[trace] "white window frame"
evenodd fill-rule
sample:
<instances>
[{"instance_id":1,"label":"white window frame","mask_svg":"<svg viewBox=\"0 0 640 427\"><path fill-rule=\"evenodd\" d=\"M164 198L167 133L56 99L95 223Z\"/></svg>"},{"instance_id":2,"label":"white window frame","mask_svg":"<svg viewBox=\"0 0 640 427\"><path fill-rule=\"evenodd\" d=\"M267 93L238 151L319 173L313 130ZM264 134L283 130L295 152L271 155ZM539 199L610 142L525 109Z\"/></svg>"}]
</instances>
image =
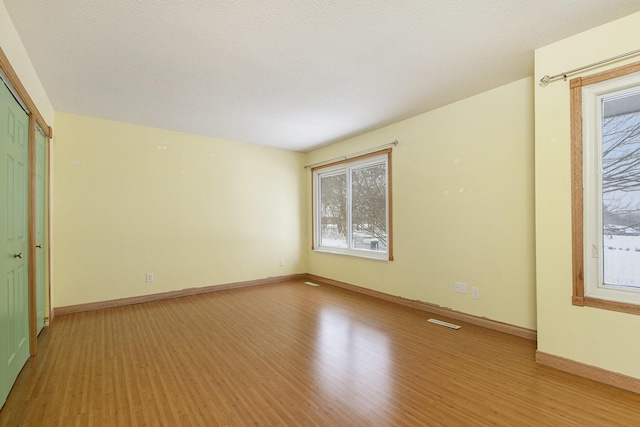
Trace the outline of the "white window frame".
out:
<instances>
[{"instance_id":1,"label":"white window frame","mask_svg":"<svg viewBox=\"0 0 640 427\"><path fill-rule=\"evenodd\" d=\"M352 256L376 260L389 261L393 259L392 253L391 204L391 181L390 177L391 165L391 153L390 149L355 158L317 167L312 169L313 191L313 250L317 252ZM385 165L386 177L386 222L387 240L386 251L354 248L352 242L353 237L351 219L351 170L368 166L378 165L382 163ZM347 248L341 248L321 245L321 212L320 207L321 203L320 181L322 177L338 174L345 171L347 178L347 204L348 208L347 217Z\"/></svg>"},{"instance_id":2,"label":"white window frame","mask_svg":"<svg viewBox=\"0 0 640 427\"><path fill-rule=\"evenodd\" d=\"M572 209L573 287L572 304L578 306L586 306L640 315L640 292L636 288L604 284L603 264L602 193L602 150L601 146L602 130L602 98L640 88L640 61L588 76L575 78L570 81L571 97L571 147L572 181Z\"/></svg>"}]
</instances>

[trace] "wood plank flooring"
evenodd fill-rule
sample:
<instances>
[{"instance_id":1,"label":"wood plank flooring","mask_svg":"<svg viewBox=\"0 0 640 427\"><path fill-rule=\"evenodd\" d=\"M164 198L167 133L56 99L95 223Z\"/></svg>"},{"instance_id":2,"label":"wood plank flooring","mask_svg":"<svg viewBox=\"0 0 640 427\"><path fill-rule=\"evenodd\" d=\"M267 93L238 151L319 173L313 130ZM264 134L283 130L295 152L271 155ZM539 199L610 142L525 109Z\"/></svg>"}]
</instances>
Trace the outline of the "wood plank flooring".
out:
<instances>
[{"instance_id":1,"label":"wood plank flooring","mask_svg":"<svg viewBox=\"0 0 640 427\"><path fill-rule=\"evenodd\" d=\"M232 290L57 317L40 336L40 353L28 361L0 414L0 426L337 426L616 426L640 425L640 396L539 365L534 362L535 342L459 322L463 327L458 331L428 323L429 314L330 286L309 287L299 280L286 283Z\"/></svg>"}]
</instances>

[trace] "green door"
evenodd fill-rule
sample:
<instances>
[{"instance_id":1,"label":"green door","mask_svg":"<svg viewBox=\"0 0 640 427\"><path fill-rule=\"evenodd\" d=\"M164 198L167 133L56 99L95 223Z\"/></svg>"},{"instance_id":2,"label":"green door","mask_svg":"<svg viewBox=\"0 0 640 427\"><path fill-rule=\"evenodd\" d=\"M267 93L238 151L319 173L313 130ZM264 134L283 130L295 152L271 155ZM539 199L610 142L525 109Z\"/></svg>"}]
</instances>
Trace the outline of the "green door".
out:
<instances>
[{"instance_id":1,"label":"green door","mask_svg":"<svg viewBox=\"0 0 640 427\"><path fill-rule=\"evenodd\" d=\"M44 305L45 299L45 212L45 181L46 137L37 127L36 131L35 148L36 163L35 167L36 191L35 197L36 239L36 300L37 322L37 333L39 334L44 325L45 311Z\"/></svg>"},{"instance_id":2,"label":"green door","mask_svg":"<svg viewBox=\"0 0 640 427\"><path fill-rule=\"evenodd\" d=\"M0 407L4 404L14 382L29 356L28 273L27 247L28 241L27 207L28 197L27 179L28 149L28 116L0 80L0 272Z\"/></svg>"}]
</instances>

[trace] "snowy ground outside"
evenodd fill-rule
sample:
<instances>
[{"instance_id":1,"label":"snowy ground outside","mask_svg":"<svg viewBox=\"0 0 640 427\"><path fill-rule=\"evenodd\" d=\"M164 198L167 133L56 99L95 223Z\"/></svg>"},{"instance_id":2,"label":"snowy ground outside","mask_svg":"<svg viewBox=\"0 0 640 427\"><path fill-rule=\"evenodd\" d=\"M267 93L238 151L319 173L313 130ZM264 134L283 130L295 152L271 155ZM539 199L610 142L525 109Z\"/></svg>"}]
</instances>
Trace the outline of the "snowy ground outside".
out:
<instances>
[{"instance_id":1,"label":"snowy ground outside","mask_svg":"<svg viewBox=\"0 0 640 427\"><path fill-rule=\"evenodd\" d=\"M631 286L640 288L640 236L610 235L605 235L603 243L604 247L604 273L605 283L610 284L617 284L627 286Z\"/></svg>"},{"instance_id":2,"label":"snowy ground outside","mask_svg":"<svg viewBox=\"0 0 640 427\"><path fill-rule=\"evenodd\" d=\"M377 246L377 251L386 251L386 246L381 242L371 236L358 233L356 233L354 245L356 249L360 249L375 250L376 244L372 246L371 241L378 241ZM334 232L327 233L325 232L321 238L321 246L339 248L347 248L346 237Z\"/></svg>"}]
</instances>

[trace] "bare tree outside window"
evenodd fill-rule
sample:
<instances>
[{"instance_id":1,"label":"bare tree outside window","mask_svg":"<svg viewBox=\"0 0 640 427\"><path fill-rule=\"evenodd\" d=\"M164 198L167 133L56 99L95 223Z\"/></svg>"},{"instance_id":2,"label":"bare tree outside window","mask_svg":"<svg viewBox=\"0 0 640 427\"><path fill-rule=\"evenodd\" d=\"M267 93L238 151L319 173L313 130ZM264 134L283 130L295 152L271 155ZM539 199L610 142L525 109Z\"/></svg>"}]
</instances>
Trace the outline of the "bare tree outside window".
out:
<instances>
[{"instance_id":1,"label":"bare tree outside window","mask_svg":"<svg viewBox=\"0 0 640 427\"><path fill-rule=\"evenodd\" d=\"M603 98L602 105L602 215L603 239L603 284L627 287L640 288L640 91Z\"/></svg>"},{"instance_id":2,"label":"bare tree outside window","mask_svg":"<svg viewBox=\"0 0 640 427\"><path fill-rule=\"evenodd\" d=\"M320 179L321 199L321 245L324 246L347 248L347 188L346 171L341 174L325 176Z\"/></svg>"},{"instance_id":3,"label":"bare tree outside window","mask_svg":"<svg viewBox=\"0 0 640 427\"><path fill-rule=\"evenodd\" d=\"M386 216L386 199L387 195L386 178L386 169L384 163L352 170L352 215L353 239L356 245L368 245L369 249L377 250L386 248L387 243Z\"/></svg>"}]
</instances>

